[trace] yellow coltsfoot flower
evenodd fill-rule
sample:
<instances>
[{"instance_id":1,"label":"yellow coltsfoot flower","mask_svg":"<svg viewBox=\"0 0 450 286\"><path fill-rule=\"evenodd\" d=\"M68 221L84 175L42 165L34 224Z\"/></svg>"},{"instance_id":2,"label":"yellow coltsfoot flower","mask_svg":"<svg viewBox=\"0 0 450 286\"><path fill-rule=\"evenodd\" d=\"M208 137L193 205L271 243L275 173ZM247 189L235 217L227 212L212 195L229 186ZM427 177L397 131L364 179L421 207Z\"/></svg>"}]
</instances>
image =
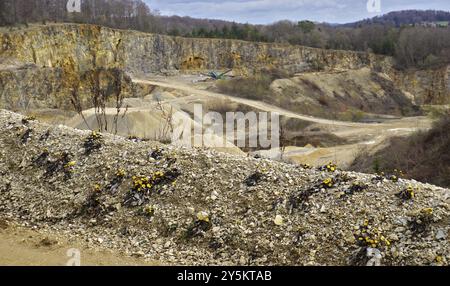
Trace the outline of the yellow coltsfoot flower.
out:
<instances>
[{"instance_id":1,"label":"yellow coltsfoot flower","mask_svg":"<svg viewBox=\"0 0 450 286\"><path fill-rule=\"evenodd\" d=\"M209 215L208 213L204 211L201 211L197 213L197 220L200 221L201 221L209 223L210 221Z\"/></svg>"}]
</instances>

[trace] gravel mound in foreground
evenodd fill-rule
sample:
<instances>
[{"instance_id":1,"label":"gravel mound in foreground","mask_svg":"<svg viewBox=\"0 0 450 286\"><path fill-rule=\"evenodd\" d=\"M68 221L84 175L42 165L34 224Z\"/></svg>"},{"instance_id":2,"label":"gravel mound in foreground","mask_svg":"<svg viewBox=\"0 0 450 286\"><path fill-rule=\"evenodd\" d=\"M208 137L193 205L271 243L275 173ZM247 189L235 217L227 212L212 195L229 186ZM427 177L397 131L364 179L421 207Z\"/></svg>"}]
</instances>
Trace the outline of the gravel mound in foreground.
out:
<instances>
[{"instance_id":1,"label":"gravel mound in foreground","mask_svg":"<svg viewBox=\"0 0 450 286\"><path fill-rule=\"evenodd\" d=\"M412 181L335 170L332 165L319 169L281 163L262 159L246 158L219 153L209 150L187 149L77 130L61 126L49 126L8 111L0 111L0 218L22 223L30 227L84 239L91 245L117 249L127 254L160 261L165 264L194 265L448 265L450 260L449 243L449 206L450 190Z\"/></svg>"}]
</instances>

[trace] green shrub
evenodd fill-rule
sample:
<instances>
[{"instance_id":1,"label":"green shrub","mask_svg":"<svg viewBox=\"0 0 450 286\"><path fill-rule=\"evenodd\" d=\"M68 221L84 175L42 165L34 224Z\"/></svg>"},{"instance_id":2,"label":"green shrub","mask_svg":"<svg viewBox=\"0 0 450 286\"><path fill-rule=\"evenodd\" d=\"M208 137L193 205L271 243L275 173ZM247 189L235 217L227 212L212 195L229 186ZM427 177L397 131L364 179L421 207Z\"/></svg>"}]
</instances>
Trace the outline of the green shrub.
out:
<instances>
[{"instance_id":1,"label":"green shrub","mask_svg":"<svg viewBox=\"0 0 450 286\"><path fill-rule=\"evenodd\" d=\"M365 115L365 114L363 111L354 109L348 109L347 111L343 112L338 115L338 119L342 121L346 121L359 122L364 119Z\"/></svg>"},{"instance_id":2,"label":"green shrub","mask_svg":"<svg viewBox=\"0 0 450 286\"><path fill-rule=\"evenodd\" d=\"M241 78L237 78L229 80L221 80L217 82L217 87L219 91L223 93L228 94L239 97L258 100L270 99L272 97L272 93L270 89L270 86L274 80L278 79L287 78L291 76L288 72L280 69L270 68L268 69L264 69L249 77Z\"/></svg>"},{"instance_id":3,"label":"green shrub","mask_svg":"<svg viewBox=\"0 0 450 286\"><path fill-rule=\"evenodd\" d=\"M222 80L218 81L217 86L220 92L231 95L251 99L260 100L268 98L271 94L270 89L270 84L272 83L272 79L266 75L256 75L251 77L245 78L239 78L228 80Z\"/></svg>"}]
</instances>

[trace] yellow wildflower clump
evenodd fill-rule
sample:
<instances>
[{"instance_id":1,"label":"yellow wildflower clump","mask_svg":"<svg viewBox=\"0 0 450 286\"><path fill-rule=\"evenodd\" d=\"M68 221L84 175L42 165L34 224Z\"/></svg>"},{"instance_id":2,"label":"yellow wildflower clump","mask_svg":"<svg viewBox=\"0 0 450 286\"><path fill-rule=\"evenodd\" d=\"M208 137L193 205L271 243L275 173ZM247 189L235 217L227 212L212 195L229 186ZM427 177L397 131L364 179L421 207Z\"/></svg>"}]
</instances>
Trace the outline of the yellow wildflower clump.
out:
<instances>
[{"instance_id":1,"label":"yellow wildflower clump","mask_svg":"<svg viewBox=\"0 0 450 286\"><path fill-rule=\"evenodd\" d=\"M133 190L139 192L145 192L150 191L153 186L149 178L144 176L133 176L132 181L133 179Z\"/></svg>"},{"instance_id":2,"label":"yellow wildflower clump","mask_svg":"<svg viewBox=\"0 0 450 286\"><path fill-rule=\"evenodd\" d=\"M425 208L423 209L422 209L411 217L409 222L409 226L413 233L416 234L420 234L428 232L430 230L430 226L433 221L434 217L433 212L434 214L434 212L433 208Z\"/></svg>"},{"instance_id":3,"label":"yellow wildflower clump","mask_svg":"<svg viewBox=\"0 0 450 286\"><path fill-rule=\"evenodd\" d=\"M209 223L210 221L209 214L207 212L203 211L197 213L197 220L201 222L204 222Z\"/></svg>"},{"instance_id":4,"label":"yellow wildflower clump","mask_svg":"<svg viewBox=\"0 0 450 286\"><path fill-rule=\"evenodd\" d=\"M319 168L320 171L325 171L330 172L332 173L337 171L338 169L337 165L335 163L331 162L326 165Z\"/></svg>"},{"instance_id":5,"label":"yellow wildflower clump","mask_svg":"<svg viewBox=\"0 0 450 286\"><path fill-rule=\"evenodd\" d=\"M161 171L156 171L153 175L149 177L145 176L134 176L132 177L135 190L140 191L144 190L149 189L156 185L166 178L166 173Z\"/></svg>"},{"instance_id":6,"label":"yellow wildflower clump","mask_svg":"<svg viewBox=\"0 0 450 286\"><path fill-rule=\"evenodd\" d=\"M308 164L303 164L302 167L304 169L312 169L312 166Z\"/></svg>"},{"instance_id":7,"label":"yellow wildflower clump","mask_svg":"<svg viewBox=\"0 0 450 286\"><path fill-rule=\"evenodd\" d=\"M155 211L155 207L151 205L148 205L144 207L143 210L144 215L149 216L147 217L152 217L154 215Z\"/></svg>"},{"instance_id":8,"label":"yellow wildflower clump","mask_svg":"<svg viewBox=\"0 0 450 286\"><path fill-rule=\"evenodd\" d=\"M95 184L94 187L94 192L96 193L100 193L102 189L100 184Z\"/></svg>"},{"instance_id":9,"label":"yellow wildflower clump","mask_svg":"<svg viewBox=\"0 0 450 286\"><path fill-rule=\"evenodd\" d=\"M28 116L22 119L22 123L25 124L29 123L31 121L35 121L36 119L36 117L34 116Z\"/></svg>"},{"instance_id":10,"label":"yellow wildflower clump","mask_svg":"<svg viewBox=\"0 0 450 286\"><path fill-rule=\"evenodd\" d=\"M160 171L158 171L154 173L152 177L153 179L154 180L163 178L165 176L164 172Z\"/></svg>"},{"instance_id":11,"label":"yellow wildflower clump","mask_svg":"<svg viewBox=\"0 0 450 286\"><path fill-rule=\"evenodd\" d=\"M334 164L331 164L327 165L327 170L330 172L335 172L337 170L337 166Z\"/></svg>"},{"instance_id":12,"label":"yellow wildflower clump","mask_svg":"<svg viewBox=\"0 0 450 286\"><path fill-rule=\"evenodd\" d=\"M411 200L415 198L415 192L412 186L411 185L407 188L398 193L396 196L406 201L407 200Z\"/></svg>"},{"instance_id":13,"label":"yellow wildflower clump","mask_svg":"<svg viewBox=\"0 0 450 286\"><path fill-rule=\"evenodd\" d=\"M160 193L166 189L166 186L174 185L177 178L181 173L176 169L171 170L158 171L149 176L143 176L141 175L132 177L132 187L130 191L126 200L126 204L130 204L134 206L138 205L140 206L149 199L149 195Z\"/></svg>"},{"instance_id":14,"label":"yellow wildflower clump","mask_svg":"<svg viewBox=\"0 0 450 286\"><path fill-rule=\"evenodd\" d=\"M329 172L334 172L338 170L337 165L331 162L325 166L325 169Z\"/></svg>"},{"instance_id":15,"label":"yellow wildflower clump","mask_svg":"<svg viewBox=\"0 0 450 286\"><path fill-rule=\"evenodd\" d=\"M331 188L333 187L335 183L333 178L328 178L324 180L323 179L322 186L322 187L327 188Z\"/></svg>"},{"instance_id":16,"label":"yellow wildflower clump","mask_svg":"<svg viewBox=\"0 0 450 286\"><path fill-rule=\"evenodd\" d=\"M71 171L69 172L73 171L73 169L76 165L76 161L72 161L68 162L68 163L64 165L64 167L66 170L67 171Z\"/></svg>"},{"instance_id":17,"label":"yellow wildflower clump","mask_svg":"<svg viewBox=\"0 0 450 286\"><path fill-rule=\"evenodd\" d=\"M375 227L370 226L370 223L368 219L365 219L363 223L359 228L358 232L355 235L357 239L358 244L362 246L367 247L378 248L383 246L388 248L391 244L391 242L382 234L381 230Z\"/></svg>"},{"instance_id":18,"label":"yellow wildflower clump","mask_svg":"<svg viewBox=\"0 0 450 286\"><path fill-rule=\"evenodd\" d=\"M125 170L121 169L119 169L116 174L116 177L121 178L125 177L126 175L126 174Z\"/></svg>"},{"instance_id":19,"label":"yellow wildflower clump","mask_svg":"<svg viewBox=\"0 0 450 286\"><path fill-rule=\"evenodd\" d=\"M92 131L92 134L91 132L90 138L95 139L97 139L101 138L101 134L96 131Z\"/></svg>"},{"instance_id":20,"label":"yellow wildflower clump","mask_svg":"<svg viewBox=\"0 0 450 286\"><path fill-rule=\"evenodd\" d=\"M395 175L391 175L390 178L391 181L394 182L398 182L399 178Z\"/></svg>"},{"instance_id":21,"label":"yellow wildflower clump","mask_svg":"<svg viewBox=\"0 0 450 286\"><path fill-rule=\"evenodd\" d=\"M102 147L102 141L103 143L102 135L99 133L95 131L92 131L92 132L86 139L84 143L85 155L90 155L93 151L98 150Z\"/></svg>"},{"instance_id":22,"label":"yellow wildflower clump","mask_svg":"<svg viewBox=\"0 0 450 286\"><path fill-rule=\"evenodd\" d=\"M432 216L433 214L433 208L425 208L421 210L421 214L425 215L426 216Z\"/></svg>"},{"instance_id":23,"label":"yellow wildflower clump","mask_svg":"<svg viewBox=\"0 0 450 286\"><path fill-rule=\"evenodd\" d=\"M211 229L212 227L211 218L207 211L201 211L197 213L196 218L187 229L186 232L186 238L191 238L200 235L205 232Z\"/></svg>"}]
</instances>

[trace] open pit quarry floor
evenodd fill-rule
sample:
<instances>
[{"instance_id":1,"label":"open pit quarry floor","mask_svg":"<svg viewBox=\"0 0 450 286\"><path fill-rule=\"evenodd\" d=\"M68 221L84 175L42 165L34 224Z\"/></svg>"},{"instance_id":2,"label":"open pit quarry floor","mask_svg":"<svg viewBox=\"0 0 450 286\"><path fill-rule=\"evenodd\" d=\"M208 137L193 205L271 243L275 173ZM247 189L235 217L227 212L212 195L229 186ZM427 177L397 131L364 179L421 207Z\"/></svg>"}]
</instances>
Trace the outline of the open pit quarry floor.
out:
<instances>
[{"instance_id":1,"label":"open pit quarry floor","mask_svg":"<svg viewBox=\"0 0 450 286\"><path fill-rule=\"evenodd\" d=\"M317 148L313 146L288 146L284 158L299 163L304 163L317 166L325 164L331 161L336 162L345 167L350 165L356 157L364 150L376 150L384 144L387 138L395 136L406 136L418 131L430 129L433 120L425 116L398 118L392 117L380 118L381 123L364 123L333 120L314 117L293 112L264 102L232 96L208 90L213 84L199 82L202 77L190 75L167 77L156 76L145 79L141 77L132 79L135 83L146 84L159 87L169 91L184 92L184 96L168 99L164 103L174 105L190 104L210 100L224 100L244 105L256 111L275 112L284 117L298 119L312 124L309 129L319 128L353 143L340 145L327 148ZM279 149L258 152L262 155L271 158L278 158Z\"/></svg>"},{"instance_id":2,"label":"open pit quarry floor","mask_svg":"<svg viewBox=\"0 0 450 286\"><path fill-rule=\"evenodd\" d=\"M406 136L418 131L430 129L433 120L426 116L398 118L391 116L381 116L378 123L367 123L342 121L319 118L293 112L264 102L227 95L209 90L214 82L198 82L205 77L194 75L177 76L165 77L161 76L135 77L133 81L139 84L147 85L158 88L156 95L161 96L160 103L168 109L172 108L176 111L180 111L182 107L192 108L195 103L201 103L207 106L209 102L225 102L238 104L249 110L269 112L276 112L282 117L299 120L309 124L308 129L319 129L323 132L335 135L349 143L329 147L307 146L287 146L286 151L282 158L298 163L320 166L332 161L345 168L349 166L357 156L364 152L372 153L384 146L388 138L395 136ZM123 136L152 137L162 123L160 116L155 110L154 93L145 98L132 98L126 99L126 105L131 106L126 109L127 117L119 133ZM52 115L38 118L53 124L63 124L75 128L88 129L83 120L80 116L66 118L59 116ZM256 152L262 156L276 159L280 157L279 148ZM95 109L82 111L91 125L95 125ZM228 153L246 155L229 142L230 147L217 149ZM111 119L117 113L116 108L107 108L106 113ZM119 119L120 125L124 119Z\"/></svg>"}]
</instances>

